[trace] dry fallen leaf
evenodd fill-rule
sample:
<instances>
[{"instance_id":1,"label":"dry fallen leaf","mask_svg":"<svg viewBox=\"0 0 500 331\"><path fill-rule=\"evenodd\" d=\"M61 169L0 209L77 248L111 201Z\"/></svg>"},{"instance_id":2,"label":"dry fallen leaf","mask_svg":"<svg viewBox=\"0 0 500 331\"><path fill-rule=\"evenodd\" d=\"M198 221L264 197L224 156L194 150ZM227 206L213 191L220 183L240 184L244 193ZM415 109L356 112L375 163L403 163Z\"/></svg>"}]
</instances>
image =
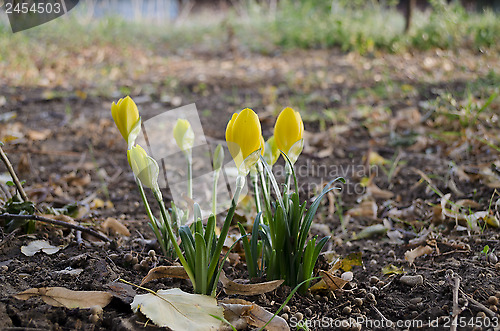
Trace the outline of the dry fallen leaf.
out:
<instances>
[{"instance_id":1,"label":"dry fallen leaf","mask_svg":"<svg viewBox=\"0 0 500 331\"><path fill-rule=\"evenodd\" d=\"M421 256L430 254L433 252L433 248L427 245L425 246L420 246L412 250L405 252L405 260L407 260L408 261L410 265L412 265L415 259Z\"/></svg>"},{"instance_id":2,"label":"dry fallen leaf","mask_svg":"<svg viewBox=\"0 0 500 331\"><path fill-rule=\"evenodd\" d=\"M121 222L114 218L110 217L108 217L101 225L102 229L107 232L108 232L108 234L111 232L117 233L125 236L129 236L131 235L127 227L121 223Z\"/></svg>"},{"instance_id":3,"label":"dry fallen leaf","mask_svg":"<svg viewBox=\"0 0 500 331\"><path fill-rule=\"evenodd\" d=\"M255 295L266 293L274 290L280 286L285 280L275 280L262 283L252 284L240 284L233 281L229 280L222 271L220 275L220 280L223 285L224 292L229 295L235 294L246 295L246 296Z\"/></svg>"},{"instance_id":4,"label":"dry fallen leaf","mask_svg":"<svg viewBox=\"0 0 500 331\"><path fill-rule=\"evenodd\" d=\"M320 275L323 279L321 280L310 288L311 292L328 289L332 291L341 290L349 281L353 279L353 275L352 272L347 272L342 275L342 277L338 277L333 274L333 272L328 271L320 270Z\"/></svg>"},{"instance_id":5,"label":"dry fallen leaf","mask_svg":"<svg viewBox=\"0 0 500 331\"><path fill-rule=\"evenodd\" d=\"M45 140L48 138L52 131L49 129L44 129L46 130L39 131L33 130L29 130L26 135L28 138L29 139L33 141L40 141Z\"/></svg>"},{"instance_id":6,"label":"dry fallen leaf","mask_svg":"<svg viewBox=\"0 0 500 331\"><path fill-rule=\"evenodd\" d=\"M377 214L378 208L375 202L376 201L363 201L359 206L348 210L346 214L352 216L356 216L369 217L375 219L377 218Z\"/></svg>"},{"instance_id":7,"label":"dry fallen leaf","mask_svg":"<svg viewBox=\"0 0 500 331\"><path fill-rule=\"evenodd\" d=\"M132 310L135 312L139 311L143 314L159 327L167 327L174 331L178 330L183 331L187 330L196 331L218 330L222 324L221 320L223 317L223 309L217 305L216 299L212 297L203 295L186 293L177 288L165 290L159 290L155 294L151 293L140 295L136 295L131 305Z\"/></svg>"},{"instance_id":8,"label":"dry fallen leaf","mask_svg":"<svg viewBox=\"0 0 500 331\"><path fill-rule=\"evenodd\" d=\"M39 297L46 303L56 307L77 308L84 309L96 306L104 307L109 304L112 298L110 293L102 291L74 291L61 287L45 287L41 288L32 288L14 295L14 297L20 300L26 300L33 297Z\"/></svg>"},{"instance_id":9,"label":"dry fallen leaf","mask_svg":"<svg viewBox=\"0 0 500 331\"><path fill-rule=\"evenodd\" d=\"M176 278L187 279L189 278L183 266L160 266L154 268L149 271L147 275L143 278L141 282L141 286L151 281L156 279L167 278Z\"/></svg>"},{"instance_id":10,"label":"dry fallen leaf","mask_svg":"<svg viewBox=\"0 0 500 331\"><path fill-rule=\"evenodd\" d=\"M236 316L244 317L247 323L248 324L261 329L272 318L273 318L265 328L266 330L273 331L278 331L291 330L285 320L279 316L272 316L274 315L258 305L248 301L240 299L226 299L220 302L225 309L225 316L238 317Z\"/></svg>"},{"instance_id":11,"label":"dry fallen leaf","mask_svg":"<svg viewBox=\"0 0 500 331\"><path fill-rule=\"evenodd\" d=\"M386 234L389 229L385 224L374 224L376 225L369 226L365 228L361 231L358 233L353 235L352 240L357 240L374 237L375 236L381 236Z\"/></svg>"},{"instance_id":12,"label":"dry fallen leaf","mask_svg":"<svg viewBox=\"0 0 500 331\"><path fill-rule=\"evenodd\" d=\"M48 242L44 240L36 240L31 242L27 245L21 247L21 251L24 255L28 256L32 256L39 252L42 252L47 254L50 255L57 253L62 247L61 246L57 246L57 247L52 245Z\"/></svg>"}]
</instances>

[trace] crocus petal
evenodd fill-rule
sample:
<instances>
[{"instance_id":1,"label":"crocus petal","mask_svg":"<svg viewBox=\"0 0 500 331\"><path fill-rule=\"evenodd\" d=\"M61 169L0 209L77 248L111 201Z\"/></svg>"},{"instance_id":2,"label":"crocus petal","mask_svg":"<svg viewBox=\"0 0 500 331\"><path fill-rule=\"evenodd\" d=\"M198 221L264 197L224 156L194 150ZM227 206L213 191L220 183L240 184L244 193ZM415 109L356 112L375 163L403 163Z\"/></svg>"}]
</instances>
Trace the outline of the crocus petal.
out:
<instances>
[{"instance_id":1,"label":"crocus petal","mask_svg":"<svg viewBox=\"0 0 500 331\"><path fill-rule=\"evenodd\" d=\"M263 139L261 141L261 126L257 115L253 110L246 108L238 114L234 113L228 124L226 130L226 139L229 150L237 166L239 167L249 155L261 148L261 143Z\"/></svg>"},{"instance_id":2,"label":"crocus petal","mask_svg":"<svg viewBox=\"0 0 500 331\"><path fill-rule=\"evenodd\" d=\"M136 126L140 118L137 106L131 98L128 96L124 98L119 100L116 104L113 101L111 108L112 116L116 125L124 139L129 143L129 135Z\"/></svg>"},{"instance_id":3,"label":"crocus petal","mask_svg":"<svg viewBox=\"0 0 500 331\"><path fill-rule=\"evenodd\" d=\"M291 108L287 106L280 114L277 119L274 130L274 135L277 147L282 151L287 154L288 154L292 146L298 141L302 139L304 129L303 122L299 113L295 111Z\"/></svg>"}]
</instances>

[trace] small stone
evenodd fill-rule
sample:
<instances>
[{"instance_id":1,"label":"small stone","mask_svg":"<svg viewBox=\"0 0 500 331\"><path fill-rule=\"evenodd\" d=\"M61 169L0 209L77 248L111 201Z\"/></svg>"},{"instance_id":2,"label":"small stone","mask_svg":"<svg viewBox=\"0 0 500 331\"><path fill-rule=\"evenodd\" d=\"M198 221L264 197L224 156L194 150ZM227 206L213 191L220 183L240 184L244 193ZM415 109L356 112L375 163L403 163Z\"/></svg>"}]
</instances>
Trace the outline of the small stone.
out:
<instances>
[{"instance_id":1,"label":"small stone","mask_svg":"<svg viewBox=\"0 0 500 331\"><path fill-rule=\"evenodd\" d=\"M286 321L288 321L289 317L290 316L286 313L282 313L284 314L281 314L281 317Z\"/></svg>"},{"instance_id":2,"label":"small stone","mask_svg":"<svg viewBox=\"0 0 500 331\"><path fill-rule=\"evenodd\" d=\"M9 271L7 270L9 269L7 265L2 265L1 268L3 272Z\"/></svg>"},{"instance_id":3,"label":"small stone","mask_svg":"<svg viewBox=\"0 0 500 331\"><path fill-rule=\"evenodd\" d=\"M102 314L103 310L101 306L97 305L90 307L90 314L93 315L98 315Z\"/></svg>"},{"instance_id":4,"label":"small stone","mask_svg":"<svg viewBox=\"0 0 500 331\"><path fill-rule=\"evenodd\" d=\"M421 302L422 302L423 299L420 297L416 297L409 300L409 302L413 304L417 304Z\"/></svg>"},{"instance_id":5,"label":"small stone","mask_svg":"<svg viewBox=\"0 0 500 331\"><path fill-rule=\"evenodd\" d=\"M389 256L394 258L395 257L395 253L394 250L389 250L388 253Z\"/></svg>"},{"instance_id":6,"label":"small stone","mask_svg":"<svg viewBox=\"0 0 500 331\"><path fill-rule=\"evenodd\" d=\"M367 293L366 298L368 301L372 302L376 301L375 296L373 293Z\"/></svg>"},{"instance_id":7,"label":"small stone","mask_svg":"<svg viewBox=\"0 0 500 331\"><path fill-rule=\"evenodd\" d=\"M379 278L375 276L371 276L369 279L370 284L374 285L378 283L379 282Z\"/></svg>"},{"instance_id":8,"label":"small stone","mask_svg":"<svg viewBox=\"0 0 500 331\"><path fill-rule=\"evenodd\" d=\"M314 299L317 301L320 301L321 300L321 296L319 294L315 294L317 295L314 295Z\"/></svg>"},{"instance_id":9,"label":"small stone","mask_svg":"<svg viewBox=\"0 0 500 331\"><path fill-rule=\"evenodd\" d=\"M499 298L500 298L500 291L497 291L495 294L496 297Z\"/></svg>"},{"instance_id":10,"label":"small stone","mask_svg":"<svg viewBox=\"0 0 500 331\"><path fill-rule=\"evenodd\" d=\"M490 263L494 264L498 263L498 259L496 255L493 253L489 253L487 256L487 261Z\"/></svg>"},{"instance_id":11,"label":"small stone","mask_svg":"<svg viewBox=\"0 0 500 331\"><path fill-rule=\"evenodd\" d=\"M312 314L312 310L310 308L306 308L305 310L305 314L308 316L311 316Z\"/></svg>"},{"instance_id":12,"label":"small stone","mask_svg":"<svg viewBox=\"0 0 500 331\"><path fill-rule=\"evenodd\" d=\"M128 253L124 255L124 261L127 262L131 262L133 258L132 254Z\"/></svg>"},{"instance_id":13,"label":"small stone","mask_svg":"<svg viewBox=\"0 0 500 331\"><path fill-rule=\"evenodd\" d=\"M282 311L285 313L289 313L290 311L290 307L287 305L284 306Z\"/></svg>"},{"instance_id":14,"label":"small stone","mask_svg":"<svg viewBox=\"0 0 500 331\"><path fill-rule=\"evenodd\" d=\"M498 307L494 305L492 305L488 308L495 313L498 311Z\"/></svg>"},{"instance_id":15,"label":"small stone","mask_svg":"<svg viewBox=\"0 0 500 331\"><path fill-rule=\"evenodd\" d=\"M346 330L346 331L350 329L350 324L348 320L342 320L340 324L341 331L342 330Z\"/></svg>"},{"instance_id":16,"label":"small stone","mask_svg":"<svg viewBox=\"0 0 500 331\"><path fill-rule=\"evenodd\" d=\"M400 277L400 282L406 285L410 286L414 287L412 286L422 285L423 283L423 276L421 275L409 276L411 275L405 275Z\"/></svg>"},{"instance_id":17,"label":"small stone","mask_svg":"<svg viewBox=\"0 0 500 331\"><path fill-rule=\"evenodd\" d=\"M133 270L138 271L141 269L141 265L139 264L134 264L133 266Z\"/></svg>"},{"instance_id":18,"label":"small stone","mask_svg":"<svg viewBox=\"0 0 500 331\"><path fill-rule=\"evenodd\" d=\"M484 319L486 318L486 314L482 311L479 311L476 316L478 318Z\"/></svg>"},{"instance_id":19,"label":"small stone","mask_svg":"<svg viewBox=\"0 0 500 331\"><path fill-rule=\"evenodd\" d=\"M154 250L150 250L148 253L149 258L150 257L154 257L156 254Z\"/></svg>"},{"instance_id":20,"label":"small stone","mask_svg":"<svg viewBox=\"0 0 500 331\"><path fill-rule=\"evenodd\" d=\"M99 316L95 314L91 314L89 317L90 322L93 324L97 324L99 320Z\"/></svg>"},{"instance_id":21,"label":"small stone","mask_svg":"<svg viewBox=\"0 0 500 331\"><path fill-rule=\"evenodd\" d=\"M139 263L137 262L139 262L137 257L133 257L130 262L132 262L130 263L134 265Z\"/></svg>"},{"instance_id":22,"label":"small stone","mask_svg":"<svg viewBox=\"0 0 500 331\"><path fill-rule=\"evenodd\" d=\"M488 304L493 305L497 305L499 301L499 299L495 296L490 296L488 299Z\"/></svg>"},{"instance_id":23,"label":"small stone","mask_svg":"<svg viewBox=\"0 0 500 331\"><path fill-rule=\"evenodd\" d=\"M140 266L144 268L148 268L149 264L147 260L143 259L142 261L141 259Z\"/></svg>"},{"instance_id":24,"label":"small stone","mask_svg":"<svg viewBox=\"0 0 500 331\"><path fill-rule=\"evenodd\" d=\"M353 321L355 322L351 324L351 329L349 330L354 331L361 331L362 329L362 325L359 323L355 321Z\"/></svg>"},{"instance_id":25,"label":"small stone","mask_svg":"<svg viewBox=\"0 0 500 331\"><path fill-rule=\"evenodd\" d=\"M354 304L355 305L359 307L361 307L363 304L363 299L361 298L355 298L353 302Z\"/></svg>"},{"instance_id":26,"label":"small stone","mask_svg":"<svg viewBox=\"0 0 500 331\"><path fill-rule=\"evenodd\" d=\"M302 313L300 312L298 312L294 314L295 319L298 321L299 321L303 320L303 316L304 317Z\"/></svg>"},{"instance_id":27,"label":"small stone","mask_svg":"<svg viewBox=\"0 0 500 331\"><path fill-rule=\"evenodd\" d=\"M353 309L349 306L345 306L342 311L342 314L347 315L351 314L352 310Z\"/></svg>"},{"instance_id":28,"label":"small stone","mask_svg":"<svg viewBox=\"0 0 500 331\"><path fill-rule=\"evenodd\" d=\"M498 271L500 271L500 262L495 264L495 269Z\"/></svg>"},{"instance_id":29,"label":"small stone","mask_svg":"<svg viewBox=\"0 0 500 331\"><path fill-rule=\"evenodd\" d=\"M152 262L152 258L148 256L148 257L145 258L145 260L146 260L148 264Z\"/></svg>"}]
</instances>

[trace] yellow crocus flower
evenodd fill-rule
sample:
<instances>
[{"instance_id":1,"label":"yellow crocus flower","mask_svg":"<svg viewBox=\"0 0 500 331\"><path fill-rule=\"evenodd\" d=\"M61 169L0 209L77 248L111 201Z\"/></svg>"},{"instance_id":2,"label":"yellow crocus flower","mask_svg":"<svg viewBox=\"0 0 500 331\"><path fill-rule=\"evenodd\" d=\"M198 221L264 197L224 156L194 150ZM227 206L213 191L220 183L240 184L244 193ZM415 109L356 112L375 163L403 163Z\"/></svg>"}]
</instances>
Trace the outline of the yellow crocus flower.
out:
<instances>
[{"instance_id":1,"label":"yellow crocus flower","mask_svg":"<svg viewBox=\"0 0 500 331\"><path fill-rule=\"evenodd\" d=\"M175 126L174 125L173 134L177 144L181 150L185 152L189 152L193 148L194 142L194 132L188 120L184 119L178 119Z\"/></svg>"},{"instance_id":2,"label":"yellow crocus flower","mask_svg":"<svg viewBox=\"0 0 500 331\"><path fill-rule=\"evenodd\" d=\"M134 174L141 182L145 186L151 189L160 196L161 196L158 184L159 167L156 161L146 153L146 152L140 145L136 145L127 151L128 159L131 167Z\"/></svg>"},{"instance_id":3,"label":"yellow crocus flower","mask_svg":"<svg viewBox=\"0 0 500 331\"><path fill-rule=\"evenodd\" d=\"M288 156L292 163L295 163L302 150L303 144L303 137L304 125L300 113L287 106L278 116L274 129L274 135L277 147L280 150Z\"/></svg>"},{"instance_id":4,"label":"yellow crocus flower","mask_svg":"<svg viewBox=\"0 0 500 331\"><path fill-rule=\"evenodd\" d=\"M115 123L124 139L127 141L128 146L129 150L133 145L139 133L141 128L141 124L138 109L134 101L128 96L121 99L115 104L113 101L111 108L111 112Z\"/></svg>"},{"instance_id":5,"label":"yellow crocus flower","mask_svg":"<svg viewBox=\"0 0 500 331\"><path fill-rule=\"evenodd\" d=\"M234 113L226 128L226 139L229 150L239 170L244 173L248 173L249 169L259 160L258 153L254 153L259 150L263 154L263 141L260 122L257 114L253 110L246 108L239 113Z\"/></svg>"}]
</instances>

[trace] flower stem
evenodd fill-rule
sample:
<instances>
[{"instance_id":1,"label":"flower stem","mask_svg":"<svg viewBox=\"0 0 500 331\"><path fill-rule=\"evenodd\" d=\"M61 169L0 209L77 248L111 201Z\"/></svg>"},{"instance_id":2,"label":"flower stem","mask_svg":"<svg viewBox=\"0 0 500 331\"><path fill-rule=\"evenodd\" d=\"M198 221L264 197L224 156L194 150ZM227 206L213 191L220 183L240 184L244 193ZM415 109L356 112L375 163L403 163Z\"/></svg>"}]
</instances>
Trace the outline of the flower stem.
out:
<instances>
[{"instance_id":1,"label":"flower stem","mask_svg":"<svg viewBox=\"0 0 500 331\"><path fill-rule=\"evenodd\" d=\"M212 202L212 213L215 217L216 213L217 199L217 183L219 178L220 172L220 168L214 171L213 179L213 183Z\"/></svg>"},{"instance_id":2,"label":"flower stem","mask_svg":"<svg viewBox=\"0 0 500 331\"><path fill-rule=\"evenodd\" d=\"M188 191L187 194L189 199L192 199L192 157L191 155L187 155L187 173L188 181L187 186L188 184L187 191Z\"/></svg>"},{"instance_id":3,"label":"flower stem","mask_svg":"<svg viewBox=\"0 0 500 331\"><path fill-rule=\"evenodd\" d=\"M262 210L260 196L260 192L258 182L257 171L255 170L256 171L251 171L250 174L251 179L254 193L255 206L256 206L257 213L260 213Z\"/></svg>"},{"instance_id":4,"label":"flower stem","mask_svg":"<svg viewBox=\"0 0 500 331\"><path fill-rule=\"evenodd\" d=\"M171 226L169 222L165 222L170 240L179 259L187 274L193 284L195 284L195 279L194 274L189 265L185 259L179 246L177 242L177 239L174 234ZM160 209L163 219L167 220L167 212L161 198L160 198L156 192L153 193L160 207Z\"/></svg>"},{"instance_id":5,"label":"flower stem","mask_svg":"<svg viewBox=\"0 0 500 331\"><path fill-rule=\"evenodd\" d=\"M141 181L136 177L136 183L139 189L140 194L144 205L146 210L147 215L150 220L153 230L162 250L162 252L164 256L168 256L165 241L159 229L155 218L152 212L145 194Z\"/></svg>"}]
</instances>

